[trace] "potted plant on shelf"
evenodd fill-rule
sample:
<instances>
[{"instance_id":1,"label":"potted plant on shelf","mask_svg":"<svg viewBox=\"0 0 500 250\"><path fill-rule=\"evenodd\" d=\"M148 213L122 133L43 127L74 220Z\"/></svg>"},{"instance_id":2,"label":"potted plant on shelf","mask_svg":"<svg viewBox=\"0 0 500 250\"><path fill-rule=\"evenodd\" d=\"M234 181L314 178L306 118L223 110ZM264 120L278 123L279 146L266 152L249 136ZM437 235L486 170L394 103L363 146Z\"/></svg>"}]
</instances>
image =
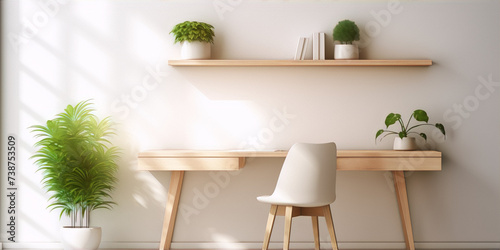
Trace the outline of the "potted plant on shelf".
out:
<instances>
[{"instance_id":1,"label":"potted plant on shelf","mask_svg":"<svg viewBox=\"0 0 500 250\"><path fill-rule=\"evenodd\" d=\"M333 31L333 37L334 41L340 42L340 44L335 44L334 49L334 59L359 59L359 50L357 45L353 44L354 41L358 41L360 38L360 32L358 26L353 21L347 20L343 20L338 23L335 27Z\"/></svg>"},{"instance_id":2,"label":"potted plant on shelf","mask_svg":"<svg viewBox=\"0 0 500 250\"><path fill-rule=\"evenodd\" d=\"M175 39L174 44L178 42L182 44L181 53L181 59L210 59L211 55L211 49L210 45L213 44L213 39L215 35L213 29L215 28L211 25L203 22L191 21L185 21L174 26L170 33L174 35Z\"/></svg>"},{"instance_id":3,"label":"potted plant on shelf","mask_svg":"<svg viewBox=\"0 0 500 250\"><path fill-rule=\"evenodd\" d=\"M97 249L100 243L102 231L100 227L90 227L91 211L102 208L109 209L116 204L110 200L112 191L116 182L118 148L110 145L109 137L115 134L109 116L100 121L94 114L89 101L83 101L74 106L68 105L66 109L55 118L47 121L45 125L35 125L31 127L32 131L39 140L34 146L38 148L32 158L36 159L35 163L43 175L43 185L47 192L51 194L49 200L51 209L61 209L60 218L64 215L70 217L71 225L62 228L62 240L65 249Z\"/></svg>"},{"instance_id":4,"label":"potted plant on shelf","mask_svg":"<svg viewBox=\"0 0 500 250\"><path fill-rule=\"evenodd\" d=\"M380 140L384 138L389 135L394 134L399 135L395 139L393 148L396 150L412 150L416 149L416 143L414 137L409 137L410 134L414 134L418 135L427 140L427 135L424 133L419 133L412 131L416 128L422 126L433 126L439 129L440 132L446 137L445 129L443 125L439 123L433 124L428 123L429 118L427 114L424 110L418 109L412 113L406 125L403 121L400 114L395 113L391 113L386 117L385 122L386 128L398 122L400 126L400 132L385 129L381 129L377 131L375 139L376 139L383 134L386 133ZM410 123L413 117L418 122L425 122L410 127Z\"/></svg>"}]
</instances>

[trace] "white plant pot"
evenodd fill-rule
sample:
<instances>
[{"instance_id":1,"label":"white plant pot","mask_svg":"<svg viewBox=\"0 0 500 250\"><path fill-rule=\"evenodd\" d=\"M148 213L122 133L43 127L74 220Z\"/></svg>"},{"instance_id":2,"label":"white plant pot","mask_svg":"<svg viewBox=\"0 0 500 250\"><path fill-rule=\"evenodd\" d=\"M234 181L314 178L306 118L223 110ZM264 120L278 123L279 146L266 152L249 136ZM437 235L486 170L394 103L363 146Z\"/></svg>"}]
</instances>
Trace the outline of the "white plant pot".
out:
<instances>
[{"instance_id":1,"label":"white plant pot","mask_svg":"<svg viewBox=\"0 0 500 250\"><path fill-rule=\"evenodd\" d=\"M102 230L101 227L80 228L64 227L62 229L62 238L64 250L94 250L98 249L101 241Z\"/></svg>"},{"instance_id":2,"label":"white plant pot","mask_svg":"<svg viewBox=\"0 0 500 250\"><path fill-rule=\"evenodd\" d=\"M359 50L357 46L358 45L350 44L336 44L334 50L334 59L345 59L343 60L352 59L359 59Z\"/></svg>"},{"instance_id":3,"label":"white plant pot","mask_svg":"<svg viewBox=\"0 0 500 250\"><path fill-rule=\"evenodd\" d=\"M396 137L394 141L393 149L396 150L416 150L417 148L416 139L413 137L405 137L401 139L400 137Z\"/></svg>"},{"instance_id":4,"label":"white plant pot","mask_svg":"<svg viewBox=\"0 0 500 250\"><path fill-rule=\"evenodd\" d=\"M182 43L181 52L181 58L186 60L193 59L210 59L211 57L211 44L206 42L192 41L194 42L186 42L186 41Z\"/></svg>"}]
</instances>

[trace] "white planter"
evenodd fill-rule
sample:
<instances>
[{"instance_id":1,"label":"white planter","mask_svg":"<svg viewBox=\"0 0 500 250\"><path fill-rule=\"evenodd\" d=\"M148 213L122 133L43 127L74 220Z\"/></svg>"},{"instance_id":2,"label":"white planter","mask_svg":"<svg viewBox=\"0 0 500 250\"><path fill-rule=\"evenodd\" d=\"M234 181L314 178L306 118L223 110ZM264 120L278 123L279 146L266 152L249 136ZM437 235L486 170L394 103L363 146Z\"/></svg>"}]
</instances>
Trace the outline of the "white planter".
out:
<instances>
[{"instance_id":1,"label":"white planter","mask_svg":"<svg viewBox=\"0 0 500 250\"><path fill-rule=\"evenodd\" d=\"M350 44L336 44L334 50L334 59L346 59L344 60L351 59L359 59L359 50L357 46L358 45Z\"/></svg>"},{"instance_id":2,"label":"white planter","mask_svg":"<svg viewBox=\"0 0 500 250\"><path fill-rule=\"evenodd\" d=\"M101 240L102 231L101 227L80 228L64 227L62 229L62 238L64 250L95 250L99 247Z\"/></svg>"},{"instance_id":3,"label":"white planter","mask_svg":"<svg viewBox=\"0 0 500 250\"><path fill-rule=\"evenodd\" d=\"M211 44L206 42L192 41L194 42L184 42L182 43L181 52L181 58L186 60L193 59L210 59L211 57Z\"/></svg>"},{"instance_id":4,"label":"white planter","mask_svg":"<svg viewBox=\"0 0 500 250\"><path fill-rule=\"evenodd\" d=\"M405 137L401 139L400 137L396 137L394 141L393 149L396 150L416 150L417 148L416 139L413 137Z\"/></svg>"}]
</instances>

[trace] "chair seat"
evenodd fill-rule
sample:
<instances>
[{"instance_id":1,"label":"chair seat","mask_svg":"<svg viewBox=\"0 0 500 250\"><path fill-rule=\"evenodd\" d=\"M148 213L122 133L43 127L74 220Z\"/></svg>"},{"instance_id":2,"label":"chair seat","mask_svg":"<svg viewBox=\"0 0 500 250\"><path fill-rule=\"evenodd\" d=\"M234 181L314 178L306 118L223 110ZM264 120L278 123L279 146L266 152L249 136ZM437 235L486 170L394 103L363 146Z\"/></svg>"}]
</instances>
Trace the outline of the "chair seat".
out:
<instances>
[{"instance_id":1,"label":"chair seat","mask_svg":"<svg viewBox=\"0 0 500 250\"><path fill-rule=\"evenodd\" d=\"M287 206L304 207L318 207L328 205L332 203L334 201L305 201L303 202L293 201L286 197L278 197L275 195L264 195L266 196L261 196L257 197L257 200L261 202L270 204Z\"/></svg>"}]
</instances>

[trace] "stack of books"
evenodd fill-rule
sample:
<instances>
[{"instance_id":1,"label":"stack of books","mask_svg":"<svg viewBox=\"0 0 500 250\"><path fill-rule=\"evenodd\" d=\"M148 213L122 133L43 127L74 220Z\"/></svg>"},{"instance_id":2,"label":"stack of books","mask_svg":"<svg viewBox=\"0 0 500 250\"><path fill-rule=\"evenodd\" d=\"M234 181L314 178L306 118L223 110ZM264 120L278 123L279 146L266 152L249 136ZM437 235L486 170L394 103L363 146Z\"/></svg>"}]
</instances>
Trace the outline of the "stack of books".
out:
<instances>
[{"instance_id":1,"label":"stack of books","mask_svg":"<svg viewBox=\"0 0 500 250\"><path fill-rule=\"evenodd\" d=\"M312 46L312 56L312 60L325 60L325 33L313 33L312 38L308 37L301 37L300 36L295 55L294 60L302 60L311 59L311 58L306 58L306 55Z\"/></svg>"}]
</instances>

